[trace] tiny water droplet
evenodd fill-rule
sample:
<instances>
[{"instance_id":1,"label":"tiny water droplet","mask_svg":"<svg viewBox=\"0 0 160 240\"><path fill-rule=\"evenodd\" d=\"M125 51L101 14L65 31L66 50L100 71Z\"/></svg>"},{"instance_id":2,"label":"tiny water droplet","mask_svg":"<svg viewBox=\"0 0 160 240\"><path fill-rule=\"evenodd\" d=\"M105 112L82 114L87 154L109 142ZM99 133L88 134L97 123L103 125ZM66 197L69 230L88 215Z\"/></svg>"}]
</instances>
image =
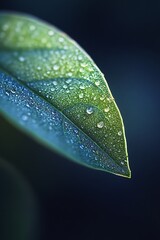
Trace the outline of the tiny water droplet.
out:
<instances>
[{"instance_id":1,"label":"tiny water droplet","mask_svg":"<svg viewBox=\"0 0 160 240\"><path fill-rule=\"evenodd\" d=\"M63 88L66 89L67 89L67 85L63 85Z\"/></svg>"},{"instance_id":2,"label":"tiny water droplet","mask_svg":"<svg viewBox=\"0 0 160 240\"><path fill-rule=\"evenodd\" d=\"M27 121L28 120L28 116L26 115L22 115L22 119L23 121Z\"/></svg>"},{"instance_id":3,"label":"tiny water droplet","mask_svg":"<svg viewBox=\"0 0 160 240\"><path fill-rule=\"evenodd\" d=\"M100 97L100 100L104 100L105 98L104 94L103 96Z\"/></svg>"},{"instance_id":4,"label":"tiny water droplet","mask_svg":"<svg viewBox=\"0 0 160 240\"><path fill-rule=\"evenodd\" d=\"M82 60L82 56L80 54L78 57L78 60Z\"/></svg>"},{"instance_id":5,"label":"tiny water droplet","mask_svg":"<svg viewBox=\"0 0 160 240\"><path fill-rule=\"evenodd\" d=\"M20 62L24 62L25 60L26 59L22 56L20 56L19 59Z\"/></svg>"},{"instance_id":6,"label":"tiny water droplet","mask_svg":"<svg viewBox=\"0 0 160 240\"><path fill-rule=\"evenodd\" d=\"M53 81L53 85L56 86L57 85L57 81Z\"/></svg>"},{"instance_id":7,"label":"tiny water droplet","mask_svg":"<svg viewBox=\"0 0 160 240\"><path fill-rule=\"evenodd\" d=\"M72 72L68 72L70 73L66 74L70 77L72 76Z\"/></svg>"},{"instance_id":8,"label":"tiny water droplet","mask_svg":"<svg viewBox=\"0 0 160 240\"><path fill-rule=\"evenodd\" d=\"M39 66L38 65L37 70L41 70L41 67Z\"/></svg>"},{"instance_id":9,"label":"tiny water droplet","mask_svg":"<svg viewBox=\"0 0 160 240\"><path fill-rule=\"evenodd\" d=\"M54 34L55 33L51 30L49 30L48 33L49 36L53 36Z\"/></svg>"},{"instance_id":10,"label":"tiny water droplet","mask_svg":"<svg viewBox=\"0 0 160 240\"><path fill-rule=\"evenodd\" d=\"M104 109L104 112L107 112L105 113L109 112L110 108L109 110L109 107L108 107Z\"/></svg>"},{"instance_id":11,"label":"tiny water droplet","mask_svg":"<svg viewBox=\"0 0 160 240\"><path fill-rule=\"evenodd\" d=\"M83 93L80 93L79 96L79 98L83 98Z\"/></svg>"},{"instance_id":12,"label":"tiny water droplet","mask_svg":"<svg viewBox=\"0 0 160 240\"><path fill-rule=\"evenodd\" d=\"M64 38L60 37L59 40L59 42L64 42Z\"/></svg>"},{"instance_id":13,"label":"tiny water droplet","mask_svg":"<svg viewBox=\"0 0 160 240\"><path fill-rule=\"evenodd\" d=\"M30 31L34 31L36 27L34 25L30 25L30 28L29 26Z\"/></svg>"},{"instance_id":14,"label":"tiny water droplet","mask_svg":"<svg viewBox=\"0 0 160 240\"><path fill-rule=\"evenodd\" d=\"M104 126L104 122L103 121L99 121L101 122L97 123L97 127L99 128L103 128Z\"/></svg>"},{"instance_id":15,"label":"tiny water droplet","mask_svg":"<svg viewBox=\"0 0 160 240\"><path fill-rule=\"evenodd\" d=\"M96 81L95 84L97 86L101 85L100 84L100 81Z\"/></svg>"},{"instance_id":16,"label":"tiny water droplet","mask_svg":"<svg viewBox=\"0 0 160 240\"><path fill-rule=\"evenodd\" d=\"M54 70L58 70L59 68L59 66L58 65L54 65L53 68Z\"/></svg>"},{"instance_id":17,"label":"tiny water droplet","mask_svg":"<svg viewBox=\"0 0 160 240\"><path fill-rule=\"evenodd\" d=\"M67 80L66 81L67 85L68 84L73 80L69 79Z\"/></svg>"},{"instance_id":18,"label":"tiny water droplet","mask_svg":"<svg viewBox=\"0 0 160 240\"><path fill-rule=\"evenodd\" d=\"M80 85L80 89L83 89L81 90L85 89L85 86L84 85Z\"/></svg>"},{"instance_id":19,"label":"tiny water droplet","mask_svg":"<svg viewBox=\"0 0 160 240\"><path fill-rule=\"evenodd\" d=\"M121 136L122 134L121 130L120 132L119 130L118 135Z\"/></svg>"},{"instance_id":20,"label":"tiny water droplet","mask_svg":"<svg viewBox=\"0 0 160 240\"><path fill-rule=\"evenodd\" d=\"M86 110L87 114L92 114L93 112L93 108L92 107L88 107Z\"/></svg>"}]
</instances>

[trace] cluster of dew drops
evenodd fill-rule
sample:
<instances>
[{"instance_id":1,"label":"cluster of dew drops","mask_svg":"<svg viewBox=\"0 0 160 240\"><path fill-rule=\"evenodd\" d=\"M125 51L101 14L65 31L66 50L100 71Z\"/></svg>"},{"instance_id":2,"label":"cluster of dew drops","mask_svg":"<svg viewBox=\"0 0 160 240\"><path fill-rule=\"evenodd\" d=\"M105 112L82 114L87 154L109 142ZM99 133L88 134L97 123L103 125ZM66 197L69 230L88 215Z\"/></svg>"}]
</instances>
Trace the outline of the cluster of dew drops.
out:
<instances>
[{"instance_id":1,"label":"cluster of dew drops","mask_svg":"<svg viewBox=\"0 0 160 240\"><path fill-rule=\"evenodd\" d=\"M2 39L5 37L5 33L9 28L9 24L6 23L1 27L0 32L0 39ZM66 49L67 49L67 46L65 44L65 38L61 36L59 36L58 39L59 43L62 44L63 48ZM94 114L94 110L92 106L86 108L86 113L89 115ZM106 124L102 121L101 121L96 124L96 125L98 129L103 129L103 128L105 125ZM48 35L49 37L53 37L55 36L55 32L53 30L49 29L48 31ZM29 27L29 31L32 32L33 32L36 30L36 26L32 24ZM80 72L83 72L83 68L86 68L87 66L87 64L82 62L81 65ZM52 47L51 46L50 42L47 43L47 38L43 38L42 41L42 42L46 42L46 46L48 47ZM59 70L59 65L55 64L53 67L54 72ZM25 63L25 59L23 56L19 56L19 61L23 63L24 61ZM101 83L100 81L96 79L95 82L94 82L97 87L99 87ZM104 113L107 114L110 110L111 109L107 106L108 107L104 108ZM17 24L16 32L18 32L21 30L20 27L21 24ZM83 93L79 93L79 97L81 100L84 96L84 94ZM83 58L80 54L78 57L79 62L83 60ZM120 129L117 134L120 136L122 135L122 131ZM38 71L42 69L41 68L39 65L37 68ZM72 75L72 73L68 73L68 76L71 77Z\"/></svg>"}]
</instances>

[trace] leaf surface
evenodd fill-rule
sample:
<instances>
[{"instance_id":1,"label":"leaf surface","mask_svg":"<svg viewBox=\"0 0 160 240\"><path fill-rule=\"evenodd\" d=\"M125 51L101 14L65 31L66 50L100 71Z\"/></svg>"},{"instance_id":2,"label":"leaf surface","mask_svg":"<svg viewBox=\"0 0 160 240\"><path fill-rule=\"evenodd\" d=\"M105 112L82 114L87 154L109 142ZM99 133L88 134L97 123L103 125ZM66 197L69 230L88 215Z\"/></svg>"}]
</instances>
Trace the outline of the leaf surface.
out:
<instances>
[{"instance_id":1,"label":"leaf surface","mask_svg":"<svg viewBox=\"0 0 160 240\"><path fill-rule=\"evenodd\" d=\"M130 177L130 173L124 127L122 118L105 79L103 75L89 56L70 38L65 34L54 27L32 17L7 13L0 13L0 111L12 122L17 126L48 146L77 162L96 169L103 170L126 177Z\"/></svg>"}]
</instances>

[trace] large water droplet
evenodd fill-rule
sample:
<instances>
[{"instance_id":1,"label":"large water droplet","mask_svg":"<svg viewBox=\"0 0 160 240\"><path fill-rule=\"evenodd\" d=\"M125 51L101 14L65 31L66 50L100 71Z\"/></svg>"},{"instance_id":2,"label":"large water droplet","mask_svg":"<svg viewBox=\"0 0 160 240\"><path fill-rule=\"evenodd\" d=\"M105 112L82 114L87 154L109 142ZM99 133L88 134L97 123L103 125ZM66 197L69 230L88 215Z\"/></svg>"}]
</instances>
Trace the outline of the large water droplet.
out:
<instances>
[{"instance_id":1,"label":"large water droplet","mask_svg":"<svg viewBox=\"0 0 160 240\"><path fill-rule=\"evenodd\" d=\"M93 112L93 108L92 107L88 107L86 110L87 114L92 114Z\"/></svg>"}]
</instances>

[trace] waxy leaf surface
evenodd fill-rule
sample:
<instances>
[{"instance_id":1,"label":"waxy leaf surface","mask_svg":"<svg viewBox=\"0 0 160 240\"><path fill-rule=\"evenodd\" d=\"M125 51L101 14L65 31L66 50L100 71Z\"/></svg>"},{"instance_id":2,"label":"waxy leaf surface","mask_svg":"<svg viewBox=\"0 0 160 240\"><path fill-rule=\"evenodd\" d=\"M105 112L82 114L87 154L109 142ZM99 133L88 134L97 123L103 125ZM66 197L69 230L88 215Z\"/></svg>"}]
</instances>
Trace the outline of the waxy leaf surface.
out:
<instances>
[{"instance_id":1,"label":"waxy leaf surface","mask_svg":"<svg viewBox=\"0 0 160 240\"><path fill-rule=\"evenodd\" d=\"M54 27L32 17L11 13L0 13L0 112L17 126L48 146L77 162L93 168L110 172L121 176L130 177L130 173L124 128L122 119L119 111L105 79L103 75L88 55L70 38L65 34Z\"/></svg>"}]
</instances>

